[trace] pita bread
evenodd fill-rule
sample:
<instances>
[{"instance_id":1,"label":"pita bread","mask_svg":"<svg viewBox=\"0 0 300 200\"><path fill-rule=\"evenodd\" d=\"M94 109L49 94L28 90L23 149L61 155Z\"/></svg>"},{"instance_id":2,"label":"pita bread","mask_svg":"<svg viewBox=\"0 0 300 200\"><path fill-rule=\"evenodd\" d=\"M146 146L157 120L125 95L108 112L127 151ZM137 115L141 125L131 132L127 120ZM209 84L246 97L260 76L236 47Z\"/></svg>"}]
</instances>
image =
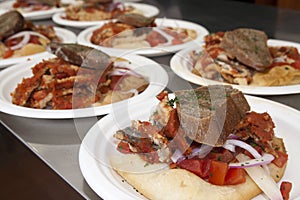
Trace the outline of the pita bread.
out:
<instances>
[{"instance_id":1,"label":"pita bread","mask_svg":"<svg viewBox=\"0 0 300 200\"><path fill-rule=\"evenodd\" d=\"M111 159L111 163L116 172L143 195L148 198L154 200L162 200L160 199L169 200L181 200L185 199L192 200L205 200L209 199L220 200L230 200L251 199L262 192L247 174L246 178L246 182L242 184L234 185L219 186L208 183L196 175L184 169L169 169L160 165L160 163L156 168L155 165L146 166L144 161L137 155L123 155L121 159ZM286 167L280 168L271 163L269 164L270 172L274 180L277 182L282 178ZM141 171L143 165L144 172ZM146 167L152 168L150 170Z\"/></svg>"}]
</instances>

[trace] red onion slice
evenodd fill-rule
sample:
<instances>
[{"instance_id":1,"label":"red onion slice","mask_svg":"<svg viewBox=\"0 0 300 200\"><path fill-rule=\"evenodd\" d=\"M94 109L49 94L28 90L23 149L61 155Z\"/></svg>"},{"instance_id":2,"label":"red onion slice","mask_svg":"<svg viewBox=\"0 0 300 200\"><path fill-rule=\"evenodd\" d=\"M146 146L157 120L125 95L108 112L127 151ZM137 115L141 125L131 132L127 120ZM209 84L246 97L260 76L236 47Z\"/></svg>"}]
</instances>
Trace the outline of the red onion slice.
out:
<instances>
[{"instance_id":1,"label":"red onion slice","mask_svg":"<svg viewBox=\"0 0 300 200\"><path fill-rule=\"evenodd\" d=\"M50 40L48 38L41 34L36 32L30 31L22 31L18 33L13 35L6 39L6 41L9 40L14 39L19 37L23 37L22 41L15 45L10 47L13 50L19 49L21 48L29 42L31 34L32 35L37 36L46 40Z\"/></svg>"},{"instance_id":2,"label":"red onion slice","mask_svg":"<svg viewBox=\"0 0 300 200\"><path fill-rule=\"evenodd\" d=\"M223 146L223 147L229 149L227 150L232 149L234 153L235 149L234 145L235 146L238 146L246 150L250 153L251 153L253 157L257 159L262 157L256 149L255 149L250 145L240 140L230 139L228 139ZM269 173L269 169L267 165L266 164L262 164L263 167L267 173Z\"/></svg>"},{"instance_id":3,"label":"red onion slice","mask_svg":"<svg viewBox=\"0 0 300 200\"><path fill-rule=\"evenodd\" d=\"M226 147L226 145L231 145L238 146L246 150L254 156L254 158L260 158L261 156L255 148L254 148L250 145L242 141L233 139L229 139L225 142L224 146Z\"/></svg>"},{"instance_id":4,"label":"red onion slice","mask_svg":"<svg viewBox=\"0 0 300 200\"><path fill-rule=\"evenodd\" d=\"M13 50L16 50L21 48L29 42L30 38L30 34L26 33L25 33L20 36L19 37L23 37L23 38L19 43L15 45L10 47L12 51ZM10 38L9 38L6 40L13 39L12 37ZM15 38L17 38L17 37L13 37Z\"/></svg>"}]
</instances>

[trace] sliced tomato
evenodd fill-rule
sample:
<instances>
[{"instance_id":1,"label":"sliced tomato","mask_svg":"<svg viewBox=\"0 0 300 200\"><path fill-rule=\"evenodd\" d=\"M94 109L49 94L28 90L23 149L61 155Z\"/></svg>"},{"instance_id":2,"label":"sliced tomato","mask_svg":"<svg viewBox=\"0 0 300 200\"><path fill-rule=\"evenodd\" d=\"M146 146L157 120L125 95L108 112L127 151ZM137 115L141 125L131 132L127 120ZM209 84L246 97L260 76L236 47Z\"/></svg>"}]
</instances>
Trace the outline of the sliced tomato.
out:
<instances>
[{"instance_id":1,"label":"sliced tomato","mask_svg":"<svg viewBox=\"0 0 300 200\"><path fill-rule=\"evenodd\" d=\"M217 185L224 185L225 179L228 169L228 164L224 162L220 162L218 161L212 160L210 166L209 174L209 178L208 179L210 183Z\"/></svg>"},{"instance_id":2,"label":"sliced tomato","mask_svg":"<svg viewBox=\"0 0 300 200\"><path fill-rule=\"evenodd\" d=\"M281 168L285 165L288 159L288 154L284 153L280 151L276 151L276 152L278 156L276 157L275 158L272 162L278 167Z\"/></svg>"},{"instance_id":3,"label":"sliced tomato","mask_svg":"<svg viewBox=\"0 0 300 200\"><path fill-rule=\"evenodd\" d=\"M130 149L129 144L122 141L120 142L119 143L117 147L117 150L122 153L127 154L132 153L132 151Z\"/></svg>"},{"instance_id":4,"label":"sliced tomato","mask_svg":"<svg viewBox=\"0 0 300 200\"><path fill-rule=\"evenodd\" d=\"M285 200L289 200L289 195L292 188L292 183L285 181L283 181L280 186L280 190L283 198Z\"/></svg>"},{"instance_id":5,"label":"sliced tomato","mask_svg":"<svg viewBox=\"0 0 300 200\"><path fill-rule=\"evenodd\" d=\"M230 168L227 173L225 179L225 185L235 185L243 183L246 181L246 173L244 169L240 168Z\"/></svg>"}]
</instances>

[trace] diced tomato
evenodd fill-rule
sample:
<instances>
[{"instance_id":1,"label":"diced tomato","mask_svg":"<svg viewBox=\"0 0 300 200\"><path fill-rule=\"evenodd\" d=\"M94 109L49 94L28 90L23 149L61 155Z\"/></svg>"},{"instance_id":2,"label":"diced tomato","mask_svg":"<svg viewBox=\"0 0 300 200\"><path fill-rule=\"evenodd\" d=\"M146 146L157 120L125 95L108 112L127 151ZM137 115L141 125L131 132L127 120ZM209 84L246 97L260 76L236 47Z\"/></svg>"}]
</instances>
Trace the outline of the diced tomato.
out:
<instances>
[{"instance_id":1,"label":"diced tomato","mask_svg":"<svg viewBox=\"0 0 300 200\"><path fill-rule=\"evenodd\" d=\"M289 200L289 195L292 188L292 183L284 181L283 181L280 186L280 190L283 198L285 200Z\"/></svg>"},{"instance_id":2,"label":"diced tomato","mask_svg":"<svg viewBox=\"0 0 300 200\"><path fill-rule=\"evenodd\" d=\"M290 65L296 69L300 70L300 59L296 59L298 60L294 60L296 61Z\"/></svg>"},{"instance_id":3,"label":"diced tomato","mask_svg":"<svg viewBox=\"0 0 300 200\"><path fill-rule=\"evenodd\" d=\"M209 177L208 179L210 183L217 185L224 185L225 179L228 169L228 164L224 162L220 162L218 161L212 160L210 166L210 170Z\"/></svg>"},{"instance_id":4,"label":"diced tomato","mask_svg":"<svg viewBox=\"0 0 300 200\"><path fill-rule=\"evenodd\" d=\"M246 173L244 169L240 168L230 168L227 173L225 179L225 185L236 185L242 183L244 183L246 180Z\"/></svg>"},{"instance_id":5,"label":"diced tomato","mask_svg":"<svg viewBox=\"0 0 300 200\"><path fill-rule=\"evenodd\" d=\"M177 165L181 168L184 169L185 169L201 177L203 177L202 171L203 161L199 159L186 159L182 161Z\"/></svg>"},{"instance_id":6,"label":"diced tomato","mask_svg":"<svg viewBox=\"0 0 300 200\"><path fill-rule=\"evenodd\" d=\"M177 112L177 109L172 109L174 110L171 110L169 119L166 126L165 125L164 133L167 137L172 138L174 138L175 137L179 127L179 120Z\"/></svg>"},{"instance_id":7,"label":"diced tomato","mask_svg":"<svg viewBox=\"0 0 300 200\"><path fill-rule=\"evenodd\" d=\"M6 50L2 57L5 59L6 58L8 58L12 56L14 51L10 48L8 48L7 52Z\"/></svg>"},{"instance_id":8,"label":"diced tomato","mask_svg":"<svg viewBox=\"0 0 300 200\"><path fill-rule=\"evenodd\" d=\"M132 153L132 151L130 149L129 144L122 141L120 142L119 143L117 147L117 150L120 151L120 152L125 154Z\"/></svg>"},{"instance_id":9,"label":"diced tomato","mask_svg":"<svg viewBox=\"0 0 300 200\"><path fill-rule=\"evenodd\" d=\"M202 172L203 178L207 178L209 176L210 172L210 170L211 160L207 159L205 159L204 161L203 159Z\"/></svg>"},{"instance_id":10,"label":"diced tomato","mask_svg":"<svg viewBox=\"0 0 300 200\"><path fill-rule=\"evenodd\" d=\"M278 167L281 168L285 165L288 159L288 154L284 153L280 151L276 151L276 152L278 156L276 157L275 158L272 162Z\"/></svg>"}]
</instances>

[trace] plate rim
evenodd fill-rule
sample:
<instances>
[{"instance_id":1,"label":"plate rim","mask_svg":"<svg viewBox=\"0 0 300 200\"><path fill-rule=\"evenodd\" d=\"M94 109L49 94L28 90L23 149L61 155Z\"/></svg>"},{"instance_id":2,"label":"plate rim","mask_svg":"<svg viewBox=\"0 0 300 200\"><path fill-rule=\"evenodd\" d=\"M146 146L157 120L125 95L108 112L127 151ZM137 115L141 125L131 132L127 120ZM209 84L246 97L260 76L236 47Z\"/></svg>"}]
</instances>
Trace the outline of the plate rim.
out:
<instances>
[{"instance_id":1,"label":"plate rim","mask_svg":"<svg viewBox=\"0 0 300 200\"><path fill-rule=\"evenodd\" d=\"M171 68L174 73L183 79L197 85L206 85L204 86L216 84L230 85L235 88L241 90L244 94L260 95L264 96L269 95L275 95L296 94L300 93L300 84L295 85L279 86L246 86L238 85L210 80L199 76L194 74L188 70L186 66L179 64L182 60L179 58L185 56L193 50L199 49L203 46L193 46L186 49L181 50L172 56L169 63ZM287 44L294 45L300 50L300 43L290 41L275 39L269 39L268 42L269 45L274 44Z\"/></svg>"}]
</instances>

